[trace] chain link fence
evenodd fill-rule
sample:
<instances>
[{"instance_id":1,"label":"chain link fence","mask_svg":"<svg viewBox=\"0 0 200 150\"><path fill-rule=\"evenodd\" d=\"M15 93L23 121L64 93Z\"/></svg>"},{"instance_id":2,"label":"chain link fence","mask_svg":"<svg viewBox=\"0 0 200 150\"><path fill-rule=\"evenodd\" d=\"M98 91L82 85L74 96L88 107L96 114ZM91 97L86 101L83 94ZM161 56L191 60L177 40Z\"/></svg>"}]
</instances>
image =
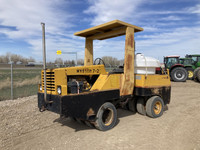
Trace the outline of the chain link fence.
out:
<instances>
[{"instance_id":1,"label":"chain link fence","mask_svg":"<svg viewBox=\"0 0 200 150\"><path fill-rule=\"evenodd\" d=\"M24 97L37 94L38 84L40 83L41 75L41 67L27 67L23 65L13 65L13 67L11 68L12 65L10 64L2 65L1 63L0 68L0 101L4 100L20 98L20 97Z\"/></svg>"},{"instance_id":2,"label":"chain link fence","mask_svg":"<svg viewBox=\"0 0 200 150\"><path fill-rule=\"evenodd\" d=\"M37 94L38 89L38 85L41 81L41 74L42 66L31 66L33 67L22 65L21 65L1 64L0 65L0 101L4 100L8 100L15 99L28 96L35 95ZM62 66L48 65L48 68L69 67L67 66ZM106 70L106 71L109 71L113 70L114 67L109 66L109 68L107 65ZM12 69L11 67L12 65Z\"/></svg>"}]
</instances>

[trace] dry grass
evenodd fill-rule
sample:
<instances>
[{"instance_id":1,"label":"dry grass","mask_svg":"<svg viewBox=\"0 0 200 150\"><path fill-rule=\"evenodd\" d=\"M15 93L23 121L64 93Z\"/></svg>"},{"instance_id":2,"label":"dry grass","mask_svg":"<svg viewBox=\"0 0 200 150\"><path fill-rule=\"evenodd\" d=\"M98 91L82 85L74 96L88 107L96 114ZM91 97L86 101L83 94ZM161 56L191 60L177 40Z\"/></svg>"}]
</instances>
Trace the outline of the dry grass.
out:
<instances>
[{"instance_id":1,"label":"dry grass","mask_svg":"<svg viewBox=\"0 0 200 150\"><path fill-rule=\"evenodd\" d=\"M19 80L21 81L14 81L13 86L14 87L21 87L27 85L39 84L40 80L40 76L39 75L35 77L30 79L24 79L23 81ZM6 78L8 79L1 81L0 88L0 90L4 88L6 88L10 87L11 83L10 78Z\"/></svg>"}]
</instances>

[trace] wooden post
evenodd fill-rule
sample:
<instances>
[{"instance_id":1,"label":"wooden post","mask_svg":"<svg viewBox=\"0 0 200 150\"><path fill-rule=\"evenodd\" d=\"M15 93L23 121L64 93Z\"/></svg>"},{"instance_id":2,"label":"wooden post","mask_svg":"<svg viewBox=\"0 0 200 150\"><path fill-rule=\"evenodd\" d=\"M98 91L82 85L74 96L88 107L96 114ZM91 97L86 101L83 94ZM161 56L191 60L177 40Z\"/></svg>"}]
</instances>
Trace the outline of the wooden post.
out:
<instances>
[{"instance_id":1,"label":"wooden post","mask_svg":"<svg viewBox=\"0 0 200 150\"><path fill-rule=\"evenodd\" d=\"M94 65L93 64L93 40L91 39L87 39L86 37L86 39L85 42L86 40L85 45L85 53L84 66Z\"/></svg>"},{"instance_id":2,"label":"wooden post","mask_svg":"<svg viewBox=\"0 0 200 150\"><path fill-rule=\"evenodd\" d=\"M121 77L121 82L120 95L122 96L127 95L131 95L133 94L134 86L134 57L135 53L134 32L134 28L128 27L127 26L126 33L125 50L124 67L124 73Z\"/></svg>"}]
</instances>

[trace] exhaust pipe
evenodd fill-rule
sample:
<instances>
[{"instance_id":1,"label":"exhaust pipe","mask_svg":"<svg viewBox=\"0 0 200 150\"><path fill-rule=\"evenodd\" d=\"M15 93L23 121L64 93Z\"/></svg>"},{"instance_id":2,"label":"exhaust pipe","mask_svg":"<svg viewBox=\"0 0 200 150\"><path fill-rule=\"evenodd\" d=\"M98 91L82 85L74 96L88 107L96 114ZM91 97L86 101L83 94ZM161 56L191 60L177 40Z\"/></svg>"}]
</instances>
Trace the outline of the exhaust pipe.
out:
<instances>
[{"instance_id":1,"label":"exhaust pipe","mask_svg":"<svg viewBox=\"0 0 200 150\"><path fill-rule=\"evenodd\" d=\"M45 37L45 23L41 23L42 27L42 37L43 51L43 65L44 79L44 101L47 102L47 98L46 83L46 52Z\"/></svg>"},{"instance_id":2,"label":"exhaust pipe","mask_svg":"<svg viewBox=\"0 0 200 150\"><path fill-rule=\"evenodd\" d=\"M46 51L45 36L45 23L41 23L42 27L42 37L43 51L43 65L44 79L44 99L45 103L51 103L54 101L48 101L47 99L47 95L46 80Z\"/></svg>"}]
</instances>

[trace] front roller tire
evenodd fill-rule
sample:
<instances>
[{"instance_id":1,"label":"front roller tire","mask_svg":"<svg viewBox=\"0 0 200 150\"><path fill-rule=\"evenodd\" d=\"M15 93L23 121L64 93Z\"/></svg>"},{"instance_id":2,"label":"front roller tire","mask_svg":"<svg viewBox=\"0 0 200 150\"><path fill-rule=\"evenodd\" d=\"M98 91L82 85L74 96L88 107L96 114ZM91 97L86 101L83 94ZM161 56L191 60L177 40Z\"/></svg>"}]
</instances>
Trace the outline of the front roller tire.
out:
<instances>
[{"instance_id":1,"label":"front roller tire","mask_svg":"<svg viewBox=\"0 0 200 150\"><path fill-rule=\"evenodd\" d=\"M156 118L162 116L164 108L164 103L162 99L158 96L154 96L152 97L147 100L146 107L146 112L149 117Z\"/></svg>"},{"instance_id":2,"label":"front roller tire","mask_svg":"<svg viewBox=\"0 0 200 150\"><path fill-rule=\"evenodd\" d=\"M117 121L117 111L115 107L112 103L108 102L104 103L99 109L96 117L97 118L95 123L95 127L100 130L102 131L106 131L114 127Z\"/></svg>"}]
</instances>

